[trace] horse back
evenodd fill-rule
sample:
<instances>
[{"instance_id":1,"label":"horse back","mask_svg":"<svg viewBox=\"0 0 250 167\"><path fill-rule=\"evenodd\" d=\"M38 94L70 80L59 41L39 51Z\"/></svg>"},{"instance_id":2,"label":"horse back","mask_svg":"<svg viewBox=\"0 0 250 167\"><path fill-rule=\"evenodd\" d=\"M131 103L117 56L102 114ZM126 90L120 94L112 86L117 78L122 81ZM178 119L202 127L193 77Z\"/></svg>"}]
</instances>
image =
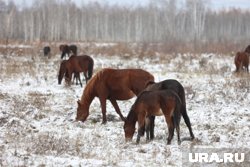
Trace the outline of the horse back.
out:
<instances>
[{"instance_id":1,"label":"horse back","mask_svg":"<svg viewBox=\"0 0 250 167\"><path fill-rule=\"evenodd\" d=\"M131 98L135 95L137 95L144 89L146 84L148 80L153 80L153 76L149 73L145 71L137 69L119 69L105 68L97 73L94 78L98 79L98 82L94 83L100 87L107 89L105 91L110 93L110 96L115 95L113 96L119 99L127 99Z\"/></svg>"},{"instance_id":2,"label":"horse back","mask_svg":"<svg viewBox=\"0 0 250 167\"><path fill-rule=\"evenodd\" d=\"M129 81L130 85L132 90L133 90L136 95L137 95L141 92L146 88L148 82L154 82L154 76L148 72L144 70L140 69L131 69L128 71Z\"/></svg>"},{"instance_id":3,"label":"horse back","mask_svg":"<svg viewBox=\"0 0 250 167\"><path fill-rule=\"evenodd\" d=\"M159 116L163 114L165 115L169 115L169 113L172 117L174 111L176 107L176 105L181 105L181 101L179 97L174 91L170 90L157 90L155 91L143 91L138 97L135 103L136 103L137 106L136 111L139 112L147 112L147 116L153 116L151 115L158 116Z\"/></svg>"},{"instance_id":4,"label":"horse back","mask_svg":"<svg viewBox=\"0 0 250 167\"><path fill-rule=\"evenodd\" d=\"M146 89L147 90L151 91L156 90L171 90L177 93L181 100L182 104L186 105L185 96L185 92L184 88L181 84L181 83L176 80L172 79L167 79L169 80L166 80L156 83L149 84Z\"/></svg>"}]
</instances>

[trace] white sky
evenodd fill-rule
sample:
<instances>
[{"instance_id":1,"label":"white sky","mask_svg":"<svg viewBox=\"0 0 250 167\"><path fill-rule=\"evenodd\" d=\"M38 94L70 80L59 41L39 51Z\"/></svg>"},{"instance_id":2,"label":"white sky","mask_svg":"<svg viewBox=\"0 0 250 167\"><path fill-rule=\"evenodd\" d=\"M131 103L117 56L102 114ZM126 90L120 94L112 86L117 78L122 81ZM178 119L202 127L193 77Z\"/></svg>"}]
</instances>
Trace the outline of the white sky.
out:
<instances>
[{"instance_id":1,"label":"white sky","mask_svg":"<svg viewBox=\"0 0 250 167\"><path fill-rule=\"evenodd\" d=\"M246 9L250 10L250 0L209 0L211 5L211 8L218 9L229 8L233 7ZM79 5L84 4L82 3L94 2L96 1L100 3L107 3L111 5L115 4L124 5L134 6L135 5L142 5L147 4L151 1L152 3L152 0L70 0L75 2ZM17 4L22 5L25 1L25 4L31 4L33 0L12 0L15 1ZM11 0L5 0L7 2Z\"/></svg>"}]
</instances>

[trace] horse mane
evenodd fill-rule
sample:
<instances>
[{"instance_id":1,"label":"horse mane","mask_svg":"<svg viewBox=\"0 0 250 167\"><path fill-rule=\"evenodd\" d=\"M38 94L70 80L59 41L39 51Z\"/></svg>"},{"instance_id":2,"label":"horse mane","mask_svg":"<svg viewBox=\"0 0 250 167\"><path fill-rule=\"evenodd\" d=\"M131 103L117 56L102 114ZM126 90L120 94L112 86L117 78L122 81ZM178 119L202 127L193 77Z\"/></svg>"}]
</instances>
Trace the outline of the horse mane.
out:
<instances>
[{"instance_id":1,"label":"horse mane","mask_svg":"<svg viewBox=\"0 0 250 167\"><path fill-rule=\"evenodd\" d=\"M101 75L103 75L103 70L102 70L98 72L88 81L88 82L84 90L83 94L81 98L81 102L86 101L83 99L88 98L90 98L92 93L93 93L93 89L94 90L97 83L101 82L100 77L101 79Z\"/></svg>"}]
</instances>

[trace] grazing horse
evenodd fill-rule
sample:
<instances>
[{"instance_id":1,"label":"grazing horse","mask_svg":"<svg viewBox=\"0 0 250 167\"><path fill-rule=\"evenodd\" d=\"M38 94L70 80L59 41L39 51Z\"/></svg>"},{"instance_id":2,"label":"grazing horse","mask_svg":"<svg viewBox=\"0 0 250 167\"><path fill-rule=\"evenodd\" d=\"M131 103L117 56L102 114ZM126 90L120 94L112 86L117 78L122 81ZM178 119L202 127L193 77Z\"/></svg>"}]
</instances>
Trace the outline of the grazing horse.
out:
<instances>
[{"instance_id":1,"label":"grazing horse","mask_svg":"<svg viewBox=\"0 0 250 167\"><path fill-rule=\"evenodd\" d=\"M67 83L68 83L72 82L69 80L69 75L67 69L67 60L63 60L60 65L60 67L58 79L58 83L61 84L61 79L62 81L63 76L65 76L65 79ZM78 80L79 82L81 87L82 87L82 83L80 78L80 74L79 72L75 72L74 75L73 80L73 84L75 79L76 81L76 85L78 85Z\"/></svg>"},{"instance_id":2,"label":"grazing horse","mask_svg":"<svg viewBox=\"0 0 250 167\"><path fill-rule=\"evenodd\" d=\"M71 51L73 54L73 55L77 55L77 46L75 45L68 45L70 46L66 45L61 45L60 44L59 49L62 53L61 55L61 59L63 59L66 55L67 54L69 58L70 56Z\"/></svg>"},{"instance_id":3,"label":"grazing horse","mask_svg":"<svg viewBox=\"0 0 250 167\"><path fill-rule=\"evenodd\" d=\"M84 55L76 56L72 55L68 60L62 61L61 65L60 66L58 78L58 84L61 84L62 79L65 75L69 82L71 82L73 72L75 75L76 76L80 76L80 72L83 72L85 78L86 84L90 78L91 79L93 71L94 61L90 56ZM81 78L79 77L78 77L79 79Z\"/></svg>"},{"instance_id":4,"label":"grazing horse","mask_svg":"<svg viewBox=\"0 0 250 167\"><path fill-rule=\"evenodd\" d=\"M236 72L238 72L243 69L245 68L245 69L248 73L249 69L248 70L249 62L249 56L247 52L237 52L236 56L235 57L234 61L236 68Z\"/></svg>"},{"instance_id":5,"label":"grazing horse","mask_svg":"<svg viewBox=\"0 0 250 167\"><path fill-rule=\"evenodd\" d=\"M154 81L154 77L148 72L141 69L115 69L107 68L100 71L89 81L84 90L81 100L78 100L78 104L76 120L79 120L84 122L87 118L89 114L89 107L91 103L95 97L99 97L100 102L102 111L103 119L102 123L104 124L107 122L106 115L106 100L110 100L111 103L122 120L124 121L125 119L122 114L116 101L117 100L126 100L130 99L136 95L137 95L146 87L146 83L151 82L149 81Z\"/></svg>"},{"instance_id":6,"label":"grazing horse","mask_svg":"<svg viewBox=\"0 0 250 167\"><path fill-rule=\"evenodd\" d=\"M177 93L180 98L182 103L181 108L181 115L183 116L185 123L187 126L188 127L191 139L192 141L194 138L194 134L193 134L191 125L190 120L187 113L186 104L184 87L178 81L173 79L168 79L170 80L165 80L157 83L151 82L150 81L147 85L147 87L145 90L151 91L160 90L172 90ZM154 137L154 121L155 117L153 116L149 118L150 122L150 127L149 125L150 131L150 138L153 139Z\"/></svg>"},{"instance_id":7,"label":"grazing horse","mask_svg":"<svg viewBox=\"0 0 250 167\"><path fill-rule=\"evenodd\" d=\"M158 90L154 91L144 91L139 95L138 96L135 102L132 106L128 115L125 121L124 127L125 137L126 141L131 140L134 134L135 130L135 125L138 120L138 133L136 142L139 143L141 135L142 136L143 136L145 125L147 128L148 124L146 120L146 118L153 116L159 116L164 115L168 128L169 133L167 141L167 144L170 144L174 134L174 128L176 128L177 134L178 144L180 144L179 126L181 115L181 100L177 94L174 91L170 90Z\"/></svg>"},{"instance_id":8,"label":"grazing horse","mask_svg":"<svg viewBox=\"0 0 250 167\"><path fill-rule=\"evenodd\" d=\"M43 49L44 56L49 56L51 49L49 46L45 46Z\"/></svg>"}]
</instances>

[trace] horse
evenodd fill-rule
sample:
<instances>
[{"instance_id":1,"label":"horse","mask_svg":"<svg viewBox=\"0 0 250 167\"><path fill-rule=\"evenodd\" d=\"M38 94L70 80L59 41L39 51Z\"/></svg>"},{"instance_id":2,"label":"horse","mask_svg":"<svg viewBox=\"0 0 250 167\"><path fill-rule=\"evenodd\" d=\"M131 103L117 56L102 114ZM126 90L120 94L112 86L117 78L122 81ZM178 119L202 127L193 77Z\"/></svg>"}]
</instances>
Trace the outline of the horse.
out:
<instances>
[{"instance_id":1,"label":"horse","mask_svg":"<svg viewBox=\"0 0 250 167\"><path fill-rule=\"evenodd\" d=\"M244 67L246 71L249 72L248 65L249 67L249 56L247 52L237 52L235 57L234 61L236 68L236 72L239 72L240 70L244 70Z\"/></svg>"},{"instance_id":2,"label":"horse","mask_svg":"<svg viewBox=\"0 0 250 167\"><path fill-rule=\"evenodd\" d=\"M151 82L147 83L147 87L144 89L148 91L163 90L172 90L177 93L180 98L182 103L181 108L181 115L183 116L185 123L187 126L188 127L191 139L192 141L194 138L194 136L191 125L190 120L187 113L185 96L185 92L184 88L181 84L181 83L176 80L172 79L168 79L157 83L153 82ZM153 116L152 115L149 119L150 124L149 129L150 127L150 139L152 140L154 137L154 121L155 117Z\"/></svg>"},{"instance_id":3,"label":"horse","mask_svg":"<svg viewBox=\"0 0 250 167\"><path fill-rule=\"evenodd\" d=\"M182 143L181 142L179 133L180 131L179 125L181 116L181 106L182 108L181 100L177 93L171 90L164 90L148 91L144 90L137 98L131 108L125 121L124 126L125 137L126 141L132 140L135 130L135 125L137 121L138 123L138 131L137 140L136 138L137 145L140 141L140 137L143 136L145 126L147 127L149 123L148 124L147 118L151 117L152 116L160 116L164 115L168 128L169 133L168 136L167 140L167 144L170 144L174 134L174 127L175 129L176 127L178 144Z\"/></svg>"},{"instance_id":4,"label":"horse","mask_svg":"<svg viewBox=\"0 0 250 167\"><path fill-rule=\"evenodd\" d=\"M58 84L61 84L62 78L65 76L70 83L72 79L72 74L75 74L75 76L79 76L79 81L80 79L80 72L83 72L84 74L85 80L87 85L88 80L91 79L93 71L94 61L91 57L87 55L82 55L78 56L72 55L68 60L62 61L60 66L58 78Z\"/></svg>"},{"instance_id":5,"label":"horse","mask_svg":"<svg viewBox=\"0 0 250 167\"><path fill-rule=\"evenodd\" d=\"M66 55L67 53L68 57L70 57L70 53L73 53L73 55L77 55L77 46L75 45L69 45L69 46L65 44L66 45L61 45L59 46L59 50L62 52L61 57L62 60Z\"/></svg>"},{"instance_id":6,"label":"horse","mask_svg":"<svg viewBox=\"0 0 250 167\"><path fill-rule=\"evenodd\" d=\"M105 68L100 71L90 80L86 86L82 95L81 99L77 101L78 106L77 110L76 121L80 121L84 122L89 115L89 107L94 98L98 97L100 101L102 114L102 124L105 124L107 122L106 113L106 100L109 100L113 106L115 110L122 120L125 121L125 119L122 115L116 100L126 100L130 99L136 95L137 95L146 87L146 83L150 81L154 81L154 76L148 72L144 70L140 69L119 69Z\"/></svg>"},{"instance_id":7,"label":"horse","mask_svg":"<svg viewBox=\"0 0 250 167\"><path fill-rule=\"evenodd\" d=\"M44 56L49 56L51 49L49 46L45 46L43 49Z\"/></svg>"},{"instance_id":8,"label":"horse","mask_svg":"<svg viewBox=\"0 0 250 167\"><path fill-rule=\"evenodd\" d=\"M58 79L58 84L61 84L61 79L62 81L61 77L62 79L64 75L65 77L66 82L70 84L71 81L69 79L69 75L67 70L67 66L66 63L67 65L67 60L63 60L60 65L60 67ZM79 82L81 87L82 87L82 83L80 78L80 74L79 72L75 72L74 75L73 80L73 84L75 79L76 81L76 85L78 85L78 80Z\"/></svg>"}]
</instances>

